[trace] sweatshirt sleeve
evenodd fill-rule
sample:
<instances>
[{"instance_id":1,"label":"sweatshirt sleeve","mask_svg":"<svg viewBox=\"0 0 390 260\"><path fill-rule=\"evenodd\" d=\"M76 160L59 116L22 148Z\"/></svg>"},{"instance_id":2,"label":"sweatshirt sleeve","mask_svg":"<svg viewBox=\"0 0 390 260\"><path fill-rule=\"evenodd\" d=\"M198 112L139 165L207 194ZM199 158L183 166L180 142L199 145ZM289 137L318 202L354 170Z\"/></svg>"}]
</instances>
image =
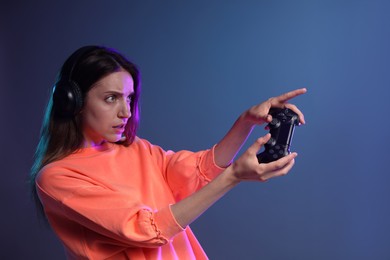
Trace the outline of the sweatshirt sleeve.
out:
<instances>
[{"instance_id":1,"label":"sweatshirt sleeve","mask_svg":"<svg viewBox=\"0 0 390 260\"><path fill-rule=\"evenodd\" d=\"M38 194L50 223L54 230L58 233L65 244L74 248L75 241L104 241L112 245L136 247L159 247L169 242L175 235L183 230L174 218L169 205L156 211L151 209L145 205L141 205L134 192L119 192L98 184L86 176L81 176L63 168L49 167L42 170L36 181Z\"/></svg>"},{"instance_id":2,"label":"sweatshirt sleeve","mask_svg":"<svg viewBox=\"0 0 390 260\"><path fill-rule=\"evenodd\" d=\"M215 144L211 149L195 152L184 150L176 152L170 151L164 151L161 147L152 145L148 143L150 151L157 161L157 163L161 168L165 179L171 189L176 201L178 201L192 194L204 186L221 173L224 169L215 164L214 155Z\"/></svg>"}]
</instances>

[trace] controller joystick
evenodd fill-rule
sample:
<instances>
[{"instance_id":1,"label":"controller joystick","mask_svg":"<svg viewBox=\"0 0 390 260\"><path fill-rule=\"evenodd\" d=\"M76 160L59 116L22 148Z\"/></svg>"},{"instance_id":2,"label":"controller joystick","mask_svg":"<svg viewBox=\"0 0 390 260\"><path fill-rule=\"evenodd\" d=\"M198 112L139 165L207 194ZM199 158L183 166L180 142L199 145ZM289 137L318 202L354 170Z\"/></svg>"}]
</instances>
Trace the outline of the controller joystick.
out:
<instances>
[{"instance_id":1,"label":"controller joystick","mask_svg":"<svg viewBox=\"0 0 390 260\"><path fill-rule=\"evenodd\" d=\"M279 127L280 126L280 122L277 118L273 118L271 122L269 123L268 127L272 129L275 128Z\"/></svg>"}]
</instances>

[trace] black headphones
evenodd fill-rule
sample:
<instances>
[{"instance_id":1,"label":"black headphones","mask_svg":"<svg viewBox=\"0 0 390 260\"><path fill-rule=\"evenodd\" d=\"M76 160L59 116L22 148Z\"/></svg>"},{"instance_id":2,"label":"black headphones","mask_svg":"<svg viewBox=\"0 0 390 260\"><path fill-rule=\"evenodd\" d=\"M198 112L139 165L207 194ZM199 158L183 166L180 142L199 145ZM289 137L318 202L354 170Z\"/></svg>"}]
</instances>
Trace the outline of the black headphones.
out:
<instances>
[{"instance_id":1,"label":"black headphones","mask_svg":"<svg viewBox=\"0 0 390 260\"><path fill-rule=\"evenodd\" d=\"M56 116L63 118L69 118L73 117L80 112L83 105L83 95L81 90L77 83L72 78L72 74L74 69L80 60L88 53L99 48L98 46L84 46L75 51L67 60L64 64L62 68L60 73L59 78L53 89L53 108Z\"/></svg>"}]
</instances>

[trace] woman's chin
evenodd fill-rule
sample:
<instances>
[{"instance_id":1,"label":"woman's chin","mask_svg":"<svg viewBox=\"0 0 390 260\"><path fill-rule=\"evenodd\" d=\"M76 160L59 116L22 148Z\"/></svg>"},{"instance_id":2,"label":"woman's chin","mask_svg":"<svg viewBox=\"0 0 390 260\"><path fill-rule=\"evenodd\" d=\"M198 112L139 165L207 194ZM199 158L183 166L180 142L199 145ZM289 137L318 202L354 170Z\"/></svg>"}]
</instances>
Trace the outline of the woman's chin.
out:
<instances>
[{"instance_id":1,"label":"woman's chin","mask_svg":"<svg viewBox=\"0 0 390 260\"><path fill-rule=\"evenodd\" d=\"M108 140L107 141L112 143L121 142L125 141L126 140L126 136L122 134L118 135L116 135L112 137L108 138Z\"/></svg>"}]
</instances>

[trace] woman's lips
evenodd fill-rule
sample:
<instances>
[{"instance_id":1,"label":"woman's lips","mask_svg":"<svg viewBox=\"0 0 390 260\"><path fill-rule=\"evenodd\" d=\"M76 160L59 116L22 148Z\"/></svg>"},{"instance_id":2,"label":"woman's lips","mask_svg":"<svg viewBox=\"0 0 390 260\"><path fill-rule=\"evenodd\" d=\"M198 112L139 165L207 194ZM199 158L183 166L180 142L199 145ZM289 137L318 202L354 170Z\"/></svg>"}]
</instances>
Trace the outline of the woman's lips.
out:
<instances>
[{"instance_id":1,"label":"woman's lips","mask_svg":"<svg viewBox=\"0 0 390 260\"><path fill-rule=\"evenodd\" d=\"M123 132L125 128L125 124L119 124L121 125L113 126L113 127L115 131L115 132L122 133Z\"/></svg>"}]
</instances>

